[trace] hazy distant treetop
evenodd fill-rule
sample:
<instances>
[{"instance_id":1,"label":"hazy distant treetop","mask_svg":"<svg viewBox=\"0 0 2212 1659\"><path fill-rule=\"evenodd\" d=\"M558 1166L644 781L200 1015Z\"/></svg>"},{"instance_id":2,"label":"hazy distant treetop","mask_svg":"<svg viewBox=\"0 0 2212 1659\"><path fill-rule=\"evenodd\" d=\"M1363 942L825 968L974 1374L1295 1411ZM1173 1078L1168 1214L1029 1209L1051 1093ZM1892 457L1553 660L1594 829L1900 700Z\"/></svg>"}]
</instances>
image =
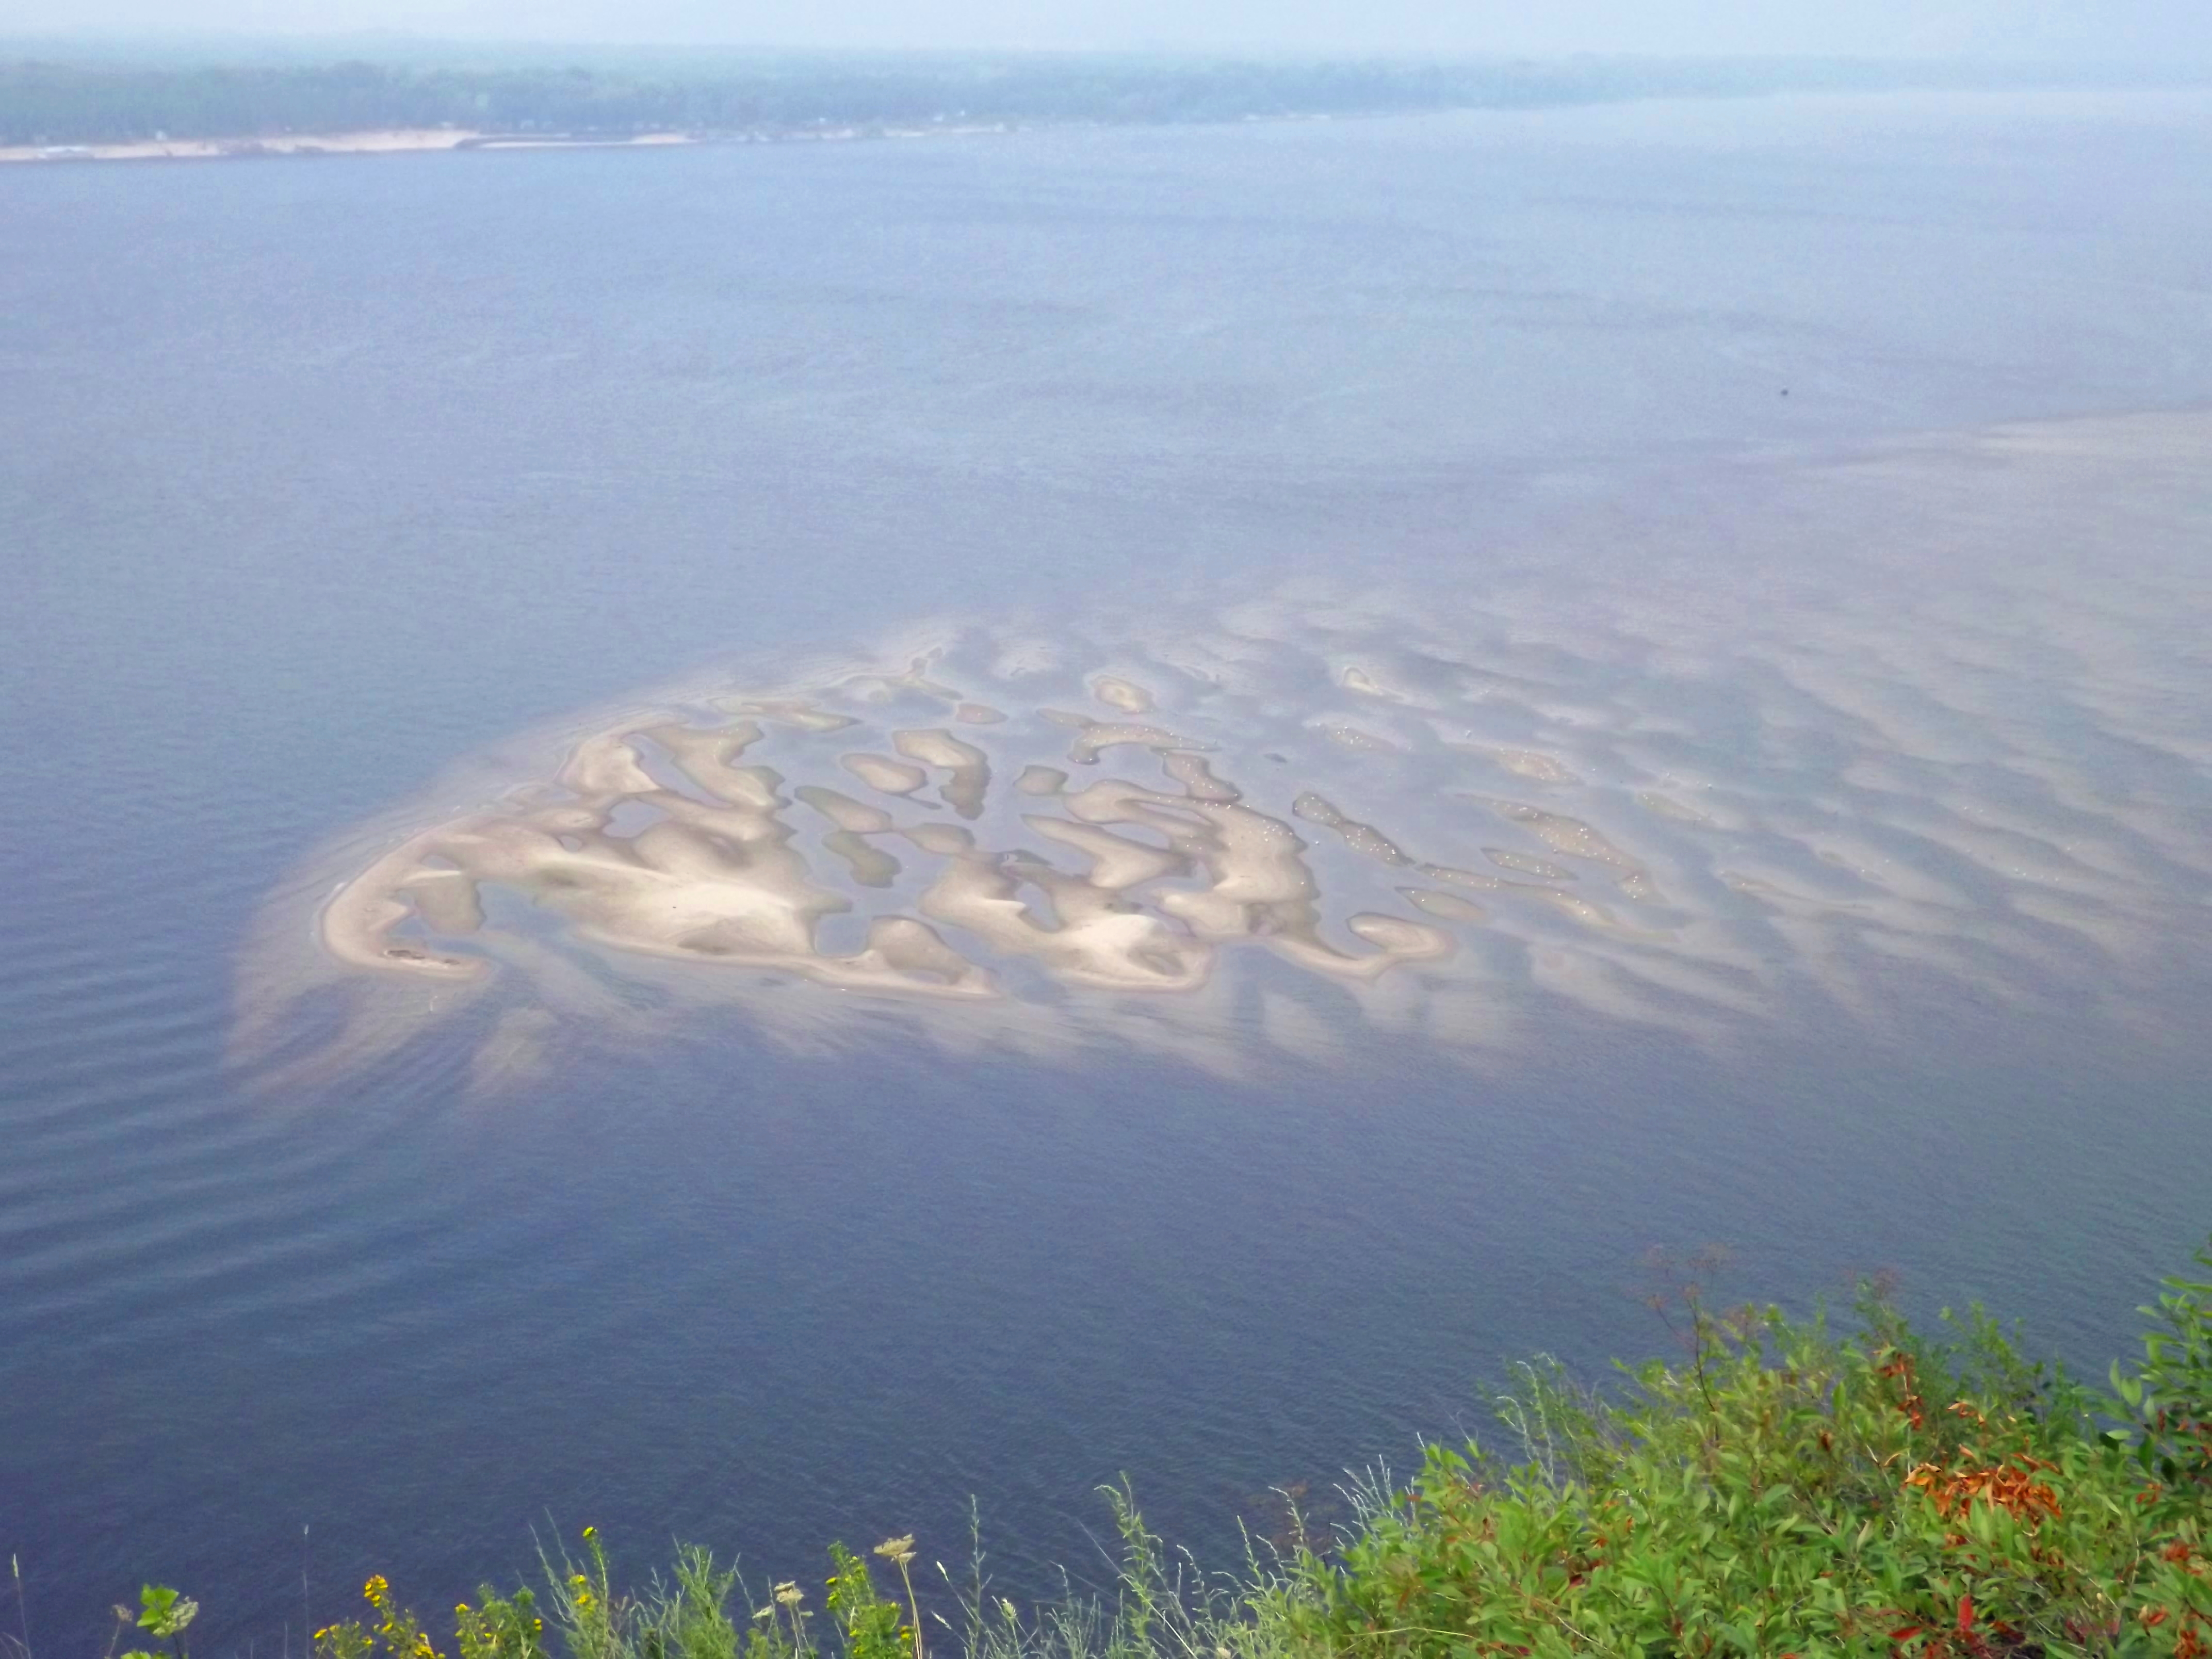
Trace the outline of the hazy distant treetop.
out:
<instances>
[{"instance_id":1,"label":"hazy distant treetop","mask_svg":"<svg viewBox=\"0 0 2212 1659\"><path fill-rule=\"evenodd\" d=\"M1635 97L1743 95L1789 88L1853 88L1973 79L1982 72L1945 66L1806 60L1580 58L1536 61L1261 60L1103 54L618 52L554 54L481 47L426 64L398 52L337 62L167 58L135 52L0 61L0 144L61 144L148 138L249 137L443 125L487 132L780 134L820 127L922 126L942 123L1162 122L1601 102Z\"/></svg>"}]
</instances>

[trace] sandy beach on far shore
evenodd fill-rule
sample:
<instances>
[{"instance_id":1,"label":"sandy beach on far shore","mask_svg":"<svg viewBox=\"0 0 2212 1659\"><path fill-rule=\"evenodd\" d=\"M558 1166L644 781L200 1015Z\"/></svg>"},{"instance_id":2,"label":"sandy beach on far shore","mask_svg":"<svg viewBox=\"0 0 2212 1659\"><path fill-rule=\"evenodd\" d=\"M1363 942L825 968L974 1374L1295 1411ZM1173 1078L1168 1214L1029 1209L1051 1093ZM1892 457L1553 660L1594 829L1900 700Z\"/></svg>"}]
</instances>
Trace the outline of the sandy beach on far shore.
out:
<instances>
[{"instance_id":1,"label":"sandy beach on far shore","mask_svg":"<svg viewBox=\"0 0 2212 1659\"><path fill-rule=\"evenodd\" d=\"M205 160L258 155L361 155L477 149L658 146L696 143L688 134L660 132L622 138L489 133L468 129L420 128L206 139L155 139L80 144L0 146L0 164L108 161Z\"/></svg>"}]
</instances>

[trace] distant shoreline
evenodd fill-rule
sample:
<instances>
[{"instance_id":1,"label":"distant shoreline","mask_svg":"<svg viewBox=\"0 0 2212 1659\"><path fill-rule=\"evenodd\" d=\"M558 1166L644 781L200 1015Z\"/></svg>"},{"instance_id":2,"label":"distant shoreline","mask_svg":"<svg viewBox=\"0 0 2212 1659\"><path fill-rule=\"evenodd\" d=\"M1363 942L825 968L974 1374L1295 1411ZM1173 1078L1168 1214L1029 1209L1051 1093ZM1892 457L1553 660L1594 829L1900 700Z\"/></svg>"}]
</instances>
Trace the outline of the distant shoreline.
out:
<instances>
[{"instance_id":1,"label":"distant shoreline","mask_svg":"<svg viewBox=\"0 0 2212 1659\"><path fill-rule=\"evenodd\" d=\"M652 132L626 136L576 135L414 128L193 139L149 139L51 145L0 146L0 164L59 165L90 162L226 160L274 156L360 155L483 150L572 149L647 149L768 143L812 143L871 138L900 139L997 133L1010 130L1004 123L884 128L871 125L726 133Z\"/></svg>"},{"instance_id":2,"label":"distant shoreline","mask_svg":"<svg viewBox=\"0 0 2212 1659\"><path fill-rule=\"evenodd\" d=\"M1644 100L2074 82L2084 76L1921 61L1577 58L1553 60L1267 61L1072 54L764 55L671 60L616 53L594 61L526 58L449 63L9 59L0 42L0 162L191 161L274 155L395 154L495 148L624 148L916 138L1048 128L1204 125L1575 106Z\"/></svg>"},{"instance_id":3,"label":"distant shoreline","mask_svg":"<svg viewBox=\"0 0 2212 1659\"><path fill-rule=\"evenodd\" d=\"M1187 61L988 55L750 59L677 73L664 64L617 61L593 66L416 67L371 62L145 65L0 61L0 164L216 160L259 156L374 155L490 149L627 148L912 139L1048 128L1213 125L1575 107L1640 101L1818 94L2106 86L2111 78L2092 70L2028 72L1958 64L1836 60L1647 60L1609 58L1445 63ZM2158 85L2203 85L2202 75L2170 75Z\"/></svg>"}]
</instances>

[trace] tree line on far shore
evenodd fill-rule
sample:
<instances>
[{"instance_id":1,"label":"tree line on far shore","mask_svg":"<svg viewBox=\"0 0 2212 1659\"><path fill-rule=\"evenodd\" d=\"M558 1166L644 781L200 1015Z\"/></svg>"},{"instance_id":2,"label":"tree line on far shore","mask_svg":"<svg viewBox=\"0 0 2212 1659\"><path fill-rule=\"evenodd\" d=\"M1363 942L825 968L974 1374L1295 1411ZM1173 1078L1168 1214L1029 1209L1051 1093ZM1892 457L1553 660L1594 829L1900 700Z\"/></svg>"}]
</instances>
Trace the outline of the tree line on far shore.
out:
<instances>
[{"instance_id":1,"label":"tree line on far shore","mask_svg":"<svg viewBox=\"0 0 2212 1659\"><path fill-rule=\"evenodd\" d=\"M1790 89L1869 88L1948 78L1942 70L1868 64L1575 58L1541 63L1269 62L1074 54L707 54L689 64L656 58L586 64L441 67L377 62L149 64L133 62L0 61L0 144L58 146L155 139L220 139L447 126L479 131L615 136L655 132L771 134L821 129L1066 122L1161 123L1604 102L1644 97L1746 95Z\"/></svg>"}]
</instances>

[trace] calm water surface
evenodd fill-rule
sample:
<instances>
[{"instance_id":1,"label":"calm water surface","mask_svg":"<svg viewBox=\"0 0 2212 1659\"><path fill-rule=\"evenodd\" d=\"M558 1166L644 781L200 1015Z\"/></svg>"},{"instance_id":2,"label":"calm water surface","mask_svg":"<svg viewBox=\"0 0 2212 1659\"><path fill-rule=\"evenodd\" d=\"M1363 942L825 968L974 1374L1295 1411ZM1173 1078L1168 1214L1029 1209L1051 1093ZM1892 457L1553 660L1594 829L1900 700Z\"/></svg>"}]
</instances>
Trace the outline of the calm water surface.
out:
<instances>
[{"instance_id":1,"label":"calm water surface","mask_svg":"<svg viewBox=\"0 0 2212 1659\"><path fill-rule=\"evenodd\" d=\"M1642 1249L1732 1242L1741 1292L1796 1300L1886 1265L1925 1304L1983 1297L2092 1364L2127 1336L2131 1305L2212 1221L2203 826L2212 819L2203 500L2169 459L2124 538L2085 542L2063 498L2015 505L2042 593L2129 594L2093 638L2051 626L2045 699L2029 609L1982 614L2025 694L1885 787L1941 795L1998 726L2142 831L2129 869L2172 902L2130 971L2051 967L2037 1005L1902 975L1875 1039L1782 1002L1724 1048L1587 1012L1477 1075L1402 1040L1227 1079L1152 1051L958 1060L854 1042L796 1053L726 1020L586 1055L524 1094L471 1092L461 1040L440 1035L327 1083L257 1093L225 1063L235 964L267 894L316 847L518 732L746 653L835 647L928 617L1195 616L1307 580L1533 618L1651 602L1712 629L1741 606L1780 640L1847 611L1864 639L1973 614L1991 571L1935 553L1844 576L1893 526L1819 468L1934 434L2203 406L2212 398L2212 98L1788 100L1236 130L1018 135L981 142L9 171L0 181L0 829L12 882L0 915L0 1546L21 1554L42 1644L88 1650L143 1577L198 1595L211 1644L298 1639L303 1525L314 1620L337 1616L371 1569L428 1607L528 1560L532 1526L594 1524L635 1561L679 1534L803 1576L819 1541L909 1530L954 1560L972 1493L1008 1586L1097 1566L1097 1484L1127 1472L1158 1525L1224 1560L1257 1495L1480 1422L1484 1378L1538 1347L1590 1363L1659 1340L1633 1296ZM1709 690L1667 716L1747 777L1773 757L1737 719L1753 671L1702 653ZM1807 751L1870 741L1832 706L1765 719Z\"/></svg>"}]
</instances>

